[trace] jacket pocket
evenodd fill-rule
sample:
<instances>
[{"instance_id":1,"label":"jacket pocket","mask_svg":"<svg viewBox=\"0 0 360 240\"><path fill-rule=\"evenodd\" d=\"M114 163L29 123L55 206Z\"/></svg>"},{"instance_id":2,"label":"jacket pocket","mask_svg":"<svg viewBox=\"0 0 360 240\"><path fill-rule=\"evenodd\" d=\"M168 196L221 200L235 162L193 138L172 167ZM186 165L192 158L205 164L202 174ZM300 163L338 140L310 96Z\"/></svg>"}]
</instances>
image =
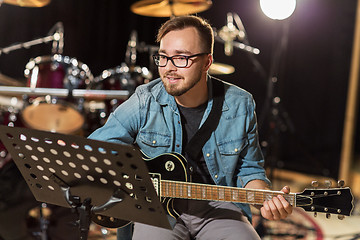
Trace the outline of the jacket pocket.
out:
<instances>
[{"instance_id":1,"label":"jacket pocket","mask_svg":"<svg viewBox=\"0 0 360 240\"><path fill-rule=\"evenodd\" d=\"M221 155L238 155L245 149L248 144L248 140L245 138L241 139L229 140L225 141L216 143L218 144L219 151Z\"/></svg>"},{"instance_id":2,"label":"jacket pocket","mask_svg":"<svg viewBox=\"0 0 360 240\"><path fill-rule=\"evenodd\" d=\"M137 138L137 143L147 157L155 157L159 155L164 153L169 152L169 151L171 144L171 138L170 134L162 133L151 131L140 131Z\"/></svg>"}]
</instances>

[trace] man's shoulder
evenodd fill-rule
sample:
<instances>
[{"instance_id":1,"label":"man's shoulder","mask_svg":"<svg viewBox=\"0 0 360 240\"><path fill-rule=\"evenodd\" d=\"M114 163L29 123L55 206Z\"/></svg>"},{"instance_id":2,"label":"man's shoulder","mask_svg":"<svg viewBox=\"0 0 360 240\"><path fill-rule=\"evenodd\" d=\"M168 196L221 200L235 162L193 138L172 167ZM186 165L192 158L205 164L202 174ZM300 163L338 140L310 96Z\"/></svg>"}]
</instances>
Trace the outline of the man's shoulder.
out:
<instances>
[{"instance_id":1,"label":"man's shoulder","mask_svg":"<svg viewBox=\"0 0 360 240\"><path fill-rule=\"evenodd\" d=\"M136 91L134 92L138 93L143 94L149 93L148 94L154 93L152 94L160 92L163 87L162 82L160 78L158 78L153 80L148 83L143 84L137 87Z\"/></svg>"},{"instance_id":2,"label":"man's shoulder","mask_svg":"<svg viewBox=\"0 0 360 240\"><path fill-rule=\"evenodd\" d=\"M235 97L248 98L252 99L253 97L251 93L240 87L233 84L227 82L223 82L225 86L225 97L228 98Z\"/></svg>"},{"instance_id":3,"label":"man's shoulder","mask_svg":"<svg viewBox=\"0 0 360 240\"><path fill-rule=\"evenodd\" d=\"M163 88L163 85L161 79L157 78L159 79L155 79L149 82L138 86L135 91L134 93L141 99L148 99L152 97L153 97L156 99L157 97L161 92Z\"/></svg>"},{"instance_id":4,"label":"man's shoulder","mask_svg":"<svg viewBox=\"0 0 360 240\"><path fill-rule=\"evenodd\" d=\"M160 78L158 78L153 80L148 83L143 84L137 87L134 94L138 99L141 105L144 106L149 105L147 104L152 103L156 102L160 104L166 104L169 100L169 96L165 89L165 88Z\"/></svg>"}]
</instances>

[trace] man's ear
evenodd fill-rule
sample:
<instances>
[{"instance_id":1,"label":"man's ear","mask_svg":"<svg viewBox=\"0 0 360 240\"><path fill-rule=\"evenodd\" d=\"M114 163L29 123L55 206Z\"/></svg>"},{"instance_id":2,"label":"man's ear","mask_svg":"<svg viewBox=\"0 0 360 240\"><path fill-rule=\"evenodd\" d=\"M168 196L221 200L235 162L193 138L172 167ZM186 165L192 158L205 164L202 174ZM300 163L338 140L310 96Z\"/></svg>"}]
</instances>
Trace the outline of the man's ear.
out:
<instances>
[{"instance_id":1,"label":"man's ear","mask_svg":"<svg viewBox=\"0 0 360 240\"><path fill-rule=\"evenodd\" d=\"M210 67L213 62L213 58L212 54L208 54L207 57L207 63L204 67L205 69L203 70L208 71Z\"/></svg>"}]
</instances>

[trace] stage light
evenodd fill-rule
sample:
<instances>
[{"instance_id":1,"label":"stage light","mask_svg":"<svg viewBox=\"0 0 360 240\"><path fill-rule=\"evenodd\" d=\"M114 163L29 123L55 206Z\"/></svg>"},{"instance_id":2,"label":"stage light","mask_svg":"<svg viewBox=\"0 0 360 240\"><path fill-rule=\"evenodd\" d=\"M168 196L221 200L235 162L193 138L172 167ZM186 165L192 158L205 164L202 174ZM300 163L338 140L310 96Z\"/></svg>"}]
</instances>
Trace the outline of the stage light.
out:
<instances>
[{"instance_id":1,"label":"stage light","mask_svg":"<svg viewBox=\"0 0 360 240\"><path fill-rule=\"evenodd\" d=\"M260 6L262 10L266 16L272 19L278 20L282 20L287 18L291 16L294 11L296 7L296 0L260 0Z\"/></svg>"}]
</instances>

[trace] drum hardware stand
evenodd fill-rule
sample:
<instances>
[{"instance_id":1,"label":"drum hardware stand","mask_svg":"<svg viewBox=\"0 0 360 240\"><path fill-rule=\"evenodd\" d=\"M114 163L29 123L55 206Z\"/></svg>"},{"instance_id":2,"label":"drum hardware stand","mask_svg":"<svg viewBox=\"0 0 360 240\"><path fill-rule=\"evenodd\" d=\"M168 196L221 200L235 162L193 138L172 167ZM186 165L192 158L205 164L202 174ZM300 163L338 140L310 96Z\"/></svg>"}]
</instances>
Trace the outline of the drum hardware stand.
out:
<instances>
[{"instance_id":1,"label":"drum hardware stand","mask_svg":"<svg viewBox=\"0 0 360 240\"><path fill-rule=\"evenodd\" d=\"M70 89L50 88L38 88L22 87L0 86L0 94L17 95L21 96L24 95L31 95L44 96L48 95L60 97L65 97L69 96ZM101 90L79 89L72 89L72 98L78 98L101 99L99 100L118 98L116 99L126 100L130 94L128 90Z\"/></svg>"},{"instance_id":2,"label":"drum hardware stand","mask_svg":"<svg viewBox=\"0 0 360 240\"><path fill-rule=\"evenodd\" d=\"M27 49L33 46L38 45L43 43L47 43L52 41L54 42L53 47L53 51L54 55L57 52L61 53L64 45L63 36L64 35L63 26L61 22L57 22L54 26L50 31L48 36L21 43L15 44L9 46L4 48L0 48L0 57L3 53L7 54L15 50L23 49L23 48ZM4 0L0 0L0 6L3 1ZM56 31L57 32L53 33L52 33L55 29Z\"/></svg>"},{"instance_id":3,"label":"drum hardware stand","mask_svg":"<svg viewBox=\"0 0 360 240\"><path fill-rule=\"evenodd\" d=\"M39 213L39 217L40 231L36 232L32 232L32 235L38 238L39 236L40 238L40 240L46 240L48 239L47 232L49 221L44 217L43 210L43 205L46 203L42 203L40 204Z\"/></svg>"},{"instance_id":4,"label":"drum hardware stand","mask_svg":"<svg viewBox=\"0 0 360 240\"><path fill-rule=\"evenodd\" d=\"M41 236L41 240L47 240L47 230L48 228L49 220L46 219L43 214L43 205L46 203L41 203L40 210L39 208L40 216L40 224Z\"/></svg>"},{"instance_id":5,"label":"drum hardware stand","mask_svg":"<svg viewBox=\"0 0 360 240\"><path fill-rule=\"evenodd\" d=\"M149 69L151 73L157 72L157 67L154 63L152 57L159 49L159 46L152 45L148 45L144 42L140 42L138 45L137 50L141 53L149 53Z\"/></svg>"},{"instance_id":6,"label":"drum hardware stand","mask_svg":"<svg viewBox=\"0 0 360 240\"><path fill-rule=\"evenodd\" d=\"M138 40L137 42L138 35L136 30L132 30L130 36L130 40L129 38L128 44L125 55L126 64L130 65L128 66L134 66L136 63L137 57L136 48L137 50Z\"/></svg>"},{"instance_id":7,"label":"drum hardware stand","mask_svg":"<svg viewBox=\"0 0 360 240\"><path fill-rule=\"evenodd\" d=\"M1 57L2 53L7 54L12 51L21 49L25 48L27 49L31 47L32 46L38 45L42 43L45 43L53 41L57 39L58 38L57 35L54 34L54 35L35 39L30 41L12 45L4 48L0 48L0 55Z\"/></svg>"},{"instance_id":8,"label":"drum hardware stand","mask_svg":"<svg viewBox=\"0 0 360 240\"><path fill-rule=\"evenodd\" d=\"M14 162L20 171L37 201L75 209L79 216L77 223L80 233L80 240L86 239L91 221L105 227L117 227L118 220L128 222L133 221L164 228L171 229L168 219L157 195L142 157L140 150L130 145L123 145L93 140L80 137L23 128L0 126L0 139L13 157Z\"/></svg>"}]
</instances>

